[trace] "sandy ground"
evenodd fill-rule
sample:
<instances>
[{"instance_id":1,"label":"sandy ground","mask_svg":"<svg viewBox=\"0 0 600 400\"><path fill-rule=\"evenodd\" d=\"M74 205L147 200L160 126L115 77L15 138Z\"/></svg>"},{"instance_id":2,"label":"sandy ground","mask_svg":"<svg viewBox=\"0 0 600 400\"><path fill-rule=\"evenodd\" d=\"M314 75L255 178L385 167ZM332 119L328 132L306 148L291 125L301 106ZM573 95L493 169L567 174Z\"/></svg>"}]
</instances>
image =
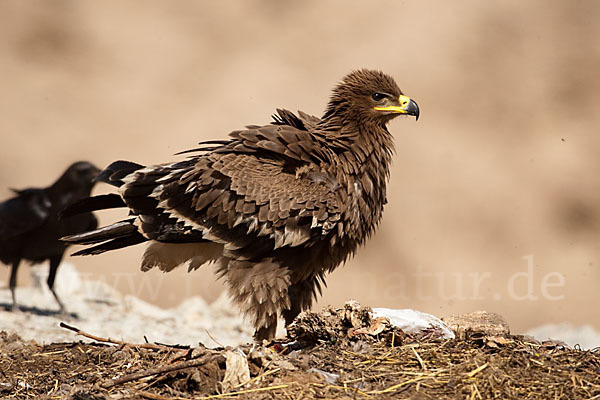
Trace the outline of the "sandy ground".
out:
<instances>
[{"instance_id":1,"label":"sandy ground","mask_svg":"<svg viewBox=\"0 0 600 400\"><path fill-rule=\"evenodd\" d=\"M62 263L57 276L56 289L71 315L68 319L58 313L58 308L51 293L46 286L47 270L46 266L35 266L32 270L34 286L18 287L17 298L21 312L8 312L11 299L9 290L0 290L0 331L17 334L25 340L34 340L40 344L89 340L58 326L61 321L97 336L121 340L131 343L141 343L145 341L196 346L200 343L209 348L240 345L251 342L253 330L250 324L242 319L237 310L224 294L211 303L198 296L189 297L175 307L167 309L158 307L129 294L124 295L104 282L85 279L72 264ZM540 340L552 339L585 349L600 348L600 334L590 326L580 326L547 324L532 329L526 333ZM432 321L423 317L401 313L394 324L411 334L431 325ZM376 316L384 315L390 319L394 310L380 309ZM277 337L285 337L285 329L280 324Z\"/></svg>"},{"instance_id":2,"label":"sandy ground","mask_svg":"<svg viewBox=\"0 0 600 400\"><path fill-rule=\"evenodd\" d=\"M250 324L245 323L224 295L209 304L199 296L190 297L176 307L169 309L160 308L130 295L123 295L105 283L82 279L72 264L62 263L57 276L56 289L71 315L68 319L58 314L58 307L45 283L48 268L36 267L34 271L33 286L18 288L16 295L21 311L15 313L6 311L7 306L11 303L10 290L0 290L0 306L4 306L0 311L0 331L14 332L27 340L34 340L39 343L69 342L82 340L91 341L59 326L61 321L97 336L108 337L133 343L143 343L146 339L151 342L197 346L200 342L209 347L237 345L251 341L253 331Z\"/></svg>"},{"instance_id":3,"label":"sandy ground","mask_svg":"<svg viewBox=\"0 0 600 400\"><path fill-rule=\"evenodd\" d=\"M228 132L250 123L266 123L277 106L320 114L335 82L355 67L379 68L394 76L406 94L418 101L422 111L420 120L398 119L389 126L397 141L387 206L379 232L353 260L332 274L317 309L327 304L342 304L349 296L374 307L413 308L441 316L483 309L503 314L517 334L547 323L600 328L600 314L589 307L597 302L600 277L600 158L596 155L600 144L600 98L600 3L593 0L566 2L555 0L484 2L477 0L400 2L322 1L288 2L256 0L242 2L61 0L56 2L7 0L0 3L0 198L9 197L8 188L50 184L72 160L87 159L102 167L119 158L150 164L174 160L173 153L193 146L200 140L224 138ZM142 274L139 270L140 246L106 255L72 260L86 279L97 280L162 308L176 307L185 299L200 296L212 302L223 291L209 267L190 275L183 272ZM105 225L123 216L117 210L99 214ZM20 268L20 283L28 283L27 268ZM105 193L109 188L99 185L94 193ZM0 280L6 279L6 268L0 268Z\"/></svg>"}]
</instances>

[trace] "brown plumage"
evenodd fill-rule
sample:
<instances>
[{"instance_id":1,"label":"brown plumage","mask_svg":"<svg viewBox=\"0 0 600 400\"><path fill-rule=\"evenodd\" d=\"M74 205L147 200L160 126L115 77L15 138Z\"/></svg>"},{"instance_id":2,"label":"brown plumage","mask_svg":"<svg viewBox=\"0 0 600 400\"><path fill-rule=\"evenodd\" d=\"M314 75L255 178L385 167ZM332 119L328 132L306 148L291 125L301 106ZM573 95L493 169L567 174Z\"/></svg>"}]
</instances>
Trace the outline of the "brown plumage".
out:
<instances>
[{"instance_id":1,"label":"brown plumage","mask_svg":"<svg viewBox=\"0 0 600 400\"><path fill-rule=\"evenodd\" d=\"M257 339L273 338L279 317L283 317L287 326L302 310L308 309L324 283L324 276L346 260L373 232L381 217L386 198L386 185L393 148L392 137L385 125L399 114L420 115L416 103L403 95L394 80L381 72L362 69L347 75L335 88L323 117L319 119L301 112L296 115L286 110L278 110L271 124L231 132L230 139L204 142L198 148L184 152L193 154L184 161L147 167L124 161L114 162L98 178L119 187L119 193L95 197L72 208L72 213L123 206L132 210L128 219L98 230L65 238L70 243L95 244L77 254L92 254L149 241L141 264L144 271L157 267L167 273L182 263L192 270L208 262L216 262L219 276L226 280L231 296L245 314L253 319Z\"/></svg>"}]
</instances>

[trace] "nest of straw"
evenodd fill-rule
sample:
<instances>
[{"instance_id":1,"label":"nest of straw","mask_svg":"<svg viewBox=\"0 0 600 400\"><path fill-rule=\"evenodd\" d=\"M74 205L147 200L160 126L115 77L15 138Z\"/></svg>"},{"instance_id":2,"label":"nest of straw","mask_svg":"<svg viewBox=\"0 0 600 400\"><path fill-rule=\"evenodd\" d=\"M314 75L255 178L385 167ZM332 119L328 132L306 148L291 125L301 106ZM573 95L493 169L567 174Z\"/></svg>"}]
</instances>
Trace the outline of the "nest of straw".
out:
<instances>
[{"instance_id":1,"label":"nest of straw","mask_svg":"<svg viewBox=\"0 0 600 400\"><path fill-rule=\"evenodd\" d=\"M464 331L458 339L442 340L434 331L410 336L387 324L371 320L367 308L346 306L340 309L326 309L319 313L302 313L290 328L286 339L260 345L250 344L234 349L190 348L147 343L135 344L95 337L80 331L76 333L95 339L95 343L74 342L45 345L22 341L17 335L0 334L0 398L56 398L89 399L140 398L157 399L209 399L228 398L249 399L276 398L302 399L325 398L355 399L362 398L460 399L600 399L600 352L569 348L556 342L540 342L521 336L506 335L492 336L480 332Z\"/></svg>"}]
</instances>

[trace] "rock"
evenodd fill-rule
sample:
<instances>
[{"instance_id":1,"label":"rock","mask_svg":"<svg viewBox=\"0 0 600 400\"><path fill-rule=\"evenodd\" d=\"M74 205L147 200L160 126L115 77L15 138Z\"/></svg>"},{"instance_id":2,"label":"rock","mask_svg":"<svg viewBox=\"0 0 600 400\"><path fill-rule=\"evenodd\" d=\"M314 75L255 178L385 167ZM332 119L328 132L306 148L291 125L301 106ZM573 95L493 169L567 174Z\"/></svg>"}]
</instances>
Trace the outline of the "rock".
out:
<instances>
[{"instance_id":1,"label":"rock","mask_svg":"<svg viewBox=\"0 0 600 400\"><path fill-rule=\"evenodd\" d=\"M476 332L481 333L487 336L504 336L509 334L510 332L509 326L505 319L499 314L485 311L476 311L471 313L442 318L443 321L450 326L453 331L460 337L466 331Z\"/></svg>"}]
</instances>

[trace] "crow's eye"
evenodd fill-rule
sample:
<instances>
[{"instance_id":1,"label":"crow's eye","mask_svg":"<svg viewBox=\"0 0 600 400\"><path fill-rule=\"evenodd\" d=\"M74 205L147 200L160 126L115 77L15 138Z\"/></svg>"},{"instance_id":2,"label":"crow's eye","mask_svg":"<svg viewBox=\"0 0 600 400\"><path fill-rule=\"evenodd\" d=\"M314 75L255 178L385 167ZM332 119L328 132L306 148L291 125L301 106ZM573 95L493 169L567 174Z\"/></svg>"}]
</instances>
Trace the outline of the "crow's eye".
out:
<instances>
[{"instance_id":1,"label":"crow's eye","mask_svg":"<svg viewBox=\"0 0 600 400\"><path fill-rule=\"evenodd\" d=\"M380 101L386 97L386 95L382 93L376 92L377 93L373 93L371 96L374 101Z\"/></svg>"}]
</instances>

